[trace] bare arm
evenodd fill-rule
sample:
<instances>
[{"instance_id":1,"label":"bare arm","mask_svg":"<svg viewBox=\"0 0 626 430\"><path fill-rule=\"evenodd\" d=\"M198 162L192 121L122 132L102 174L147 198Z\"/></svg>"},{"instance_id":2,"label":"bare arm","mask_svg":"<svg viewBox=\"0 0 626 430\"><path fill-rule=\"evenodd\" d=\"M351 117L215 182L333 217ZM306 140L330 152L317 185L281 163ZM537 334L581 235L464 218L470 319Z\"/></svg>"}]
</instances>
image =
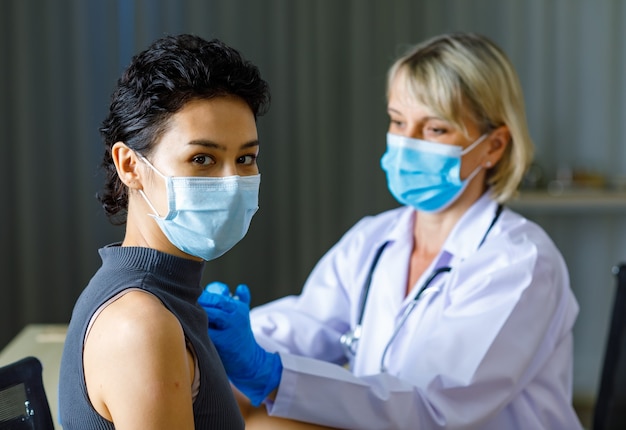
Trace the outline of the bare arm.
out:
<instances>
[{"instance_id":1,"label":"bare arm","mask_svg":"<svg viewBox=\"0 0 626 430\"><path fill-rule=\"evenodd\" d=\"M234 394L246 423L246 430L331 430L333 428L278 417L269 416L265 406L256 407L252 406L246 397L242 394L233 386Z\"/></svg>"},{"instance_id":2,"label":"bare arm","mask_svg":"<svg viewBox=\"0 0 626 430\"><path fill-rule=\"evenodd\" d=\"M105 418L113 422L117 430L142 429L194 429L191 386L193 377L193 363L187 350L183 330L175 316L169 312L157 298L145 292L130 292L106 307L96 319L86 340L83 358L88 393L94 407Z\"/></svg>"}]
</instances>

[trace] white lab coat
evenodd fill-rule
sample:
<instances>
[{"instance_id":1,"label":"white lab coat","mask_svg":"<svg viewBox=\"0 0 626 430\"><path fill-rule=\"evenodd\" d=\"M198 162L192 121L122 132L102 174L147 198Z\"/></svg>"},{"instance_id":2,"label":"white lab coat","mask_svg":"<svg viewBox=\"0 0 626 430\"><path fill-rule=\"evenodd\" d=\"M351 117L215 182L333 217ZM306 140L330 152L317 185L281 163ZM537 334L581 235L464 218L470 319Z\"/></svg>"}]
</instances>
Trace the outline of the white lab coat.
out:
<instances>
[{"instance_id":1,"label":"white lab coat","mask_svg":"<svg viewBox=\"0 0 626 430\"><path fill-rule=\"evenodd\" d=\"M386 372L381 372L381 357L397 322L414 296L405 297L405 292L415 210L405 207L362 219L321 259L309 277L300 296L290 296L253 309L251 316L256 340L267 349L280 352L284 368L276 399L266 403L270 414L341 428L365 430L399 429L574 430L582 428L571 405L573 360L572 330L579 308L570 288L567 268L560 253L542 228L506 208L479 249L479 244L498 207L486 193L471 207L454 228L432 266L418 282L420 286L434 268L449 265L453 270L438 276L421 297L386 354ZM375 269L365 310L360 343L350 371L340 365L346 361L338 338L357 322L361 292L376 249L385 241L389 241Z\"/></svg>"}]
</instances>

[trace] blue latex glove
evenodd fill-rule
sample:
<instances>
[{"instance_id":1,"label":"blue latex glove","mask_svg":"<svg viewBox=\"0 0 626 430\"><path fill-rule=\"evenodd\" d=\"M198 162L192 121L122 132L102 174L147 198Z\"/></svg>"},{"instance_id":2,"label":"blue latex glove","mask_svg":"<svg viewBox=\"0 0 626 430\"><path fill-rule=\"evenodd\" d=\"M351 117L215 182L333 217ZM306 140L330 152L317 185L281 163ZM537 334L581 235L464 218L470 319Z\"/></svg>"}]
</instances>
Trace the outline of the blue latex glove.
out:
<instances>
[{"instance_id":1,"label":"blue latex glove","mask_svg":"<svg viewBox=\"0 0 626 430\"><path fill-rule=\"evenodd\" d=\"M224 283L214 282L207 286L197 301L207 313L209 321L209 335L213 342L223 363L227 374L233 384L244 394L248 397L254 406L259 406L272 391L277 388L280 381L282 370L282 364L278 353L269 353L259 346L255 340L251 329L249 316L250 292L246 285L238 285L232 297L228 288Z\"/></svg>"}]
</instances>

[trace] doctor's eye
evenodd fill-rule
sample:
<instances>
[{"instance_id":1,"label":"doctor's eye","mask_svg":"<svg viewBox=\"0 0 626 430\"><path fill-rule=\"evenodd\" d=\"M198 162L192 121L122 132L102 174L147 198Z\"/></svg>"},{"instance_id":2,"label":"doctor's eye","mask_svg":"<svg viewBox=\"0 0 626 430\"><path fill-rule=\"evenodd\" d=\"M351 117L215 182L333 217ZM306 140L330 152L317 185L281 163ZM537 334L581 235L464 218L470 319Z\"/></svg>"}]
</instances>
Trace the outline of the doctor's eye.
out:
<instances>
[{"instance_id":1,"label":"doctor's eye","mask_svg":"<svg viewBox=\"0 0 626 430\"><path fill-rule=\"evenodd\" d=\"M389 125L390 129L400 129L403 127L404 123L404 122L400 120L390 119Z\"/></svg>"},{"instance_id":2,"label":"doctor's eye","mask_svg":"<svg viewBox=\"0 0 626 430\"><path fill-rule=\"evenodd\" d=\"M427 124L423 129L423 135L427 137L434 137L441 136L449 132L450 131L450 127L446 125L442 124Z\"/></svg>"},{"instance_id":3,"label":"doctor's eye","mask_svg":"<svg viewBox=\"0 0 626 430\"><path fill-rule=\"evenodd\" d=\"M446 131L445 129L441 128L430 128L425 131L429 134L438 135L444 134Z\"/></svg>"}]
</instances>

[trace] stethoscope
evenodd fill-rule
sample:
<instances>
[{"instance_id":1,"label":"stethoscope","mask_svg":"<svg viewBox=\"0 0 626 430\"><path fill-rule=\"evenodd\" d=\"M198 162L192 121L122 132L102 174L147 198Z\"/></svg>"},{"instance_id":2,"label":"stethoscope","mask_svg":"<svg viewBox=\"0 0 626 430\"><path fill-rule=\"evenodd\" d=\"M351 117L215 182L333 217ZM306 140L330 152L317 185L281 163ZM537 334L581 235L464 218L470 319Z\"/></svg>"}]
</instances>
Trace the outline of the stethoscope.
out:
<instances>
[{"instance_id":1,"label":"stethoscope","mask_svg":"<svg viewBox=\"0 0 626 430\"><path fill-rule=\"evenodd\" d=\"M342 335L340 341L345 353L346 357L352 362L356 354L358 343L361 336L363 318L367 299L373 275L379 260L385 248L389 242L387 240L377 249L369 269L364 285L359 305L359 315L356 326ZM423 283L414 297L404 311L400 320L396 325L392 334L385 347L381 358L380 367L380 372L386 372L385 359L391 345L399 333L409 316L416 306L421 296L424 292L440 274L447 273L453 269L449 266L442 266L434 270ZM478 249L482 246L491 230L497 221L503 209L503 205L498 205L494 216L479 244Z\"/></svg>"}]
</instances>

